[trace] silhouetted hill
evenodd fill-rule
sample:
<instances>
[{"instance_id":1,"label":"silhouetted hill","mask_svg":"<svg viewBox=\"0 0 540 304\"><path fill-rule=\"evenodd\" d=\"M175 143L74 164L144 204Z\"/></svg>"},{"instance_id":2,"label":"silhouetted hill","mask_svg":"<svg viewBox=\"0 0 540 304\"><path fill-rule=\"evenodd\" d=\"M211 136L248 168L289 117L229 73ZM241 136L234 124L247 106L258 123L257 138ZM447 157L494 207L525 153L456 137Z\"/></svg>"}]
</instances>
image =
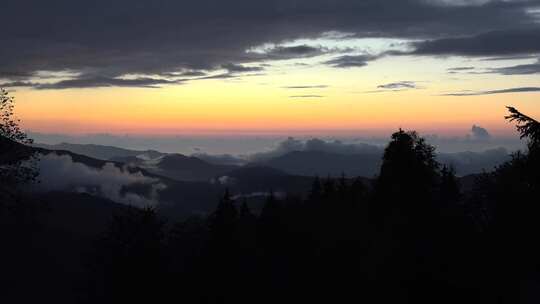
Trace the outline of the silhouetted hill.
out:
<instances>
[{"instance_id":1,"label":"silhouetted hill","mask_svg":"<svg viewBox=\"0 0 540 304\"><path fill-rule=\"evenodd\" d=\"M511 159L510 154L505 148L499 148L497 149L492 149L481 152L469 152L471 151L452 153L439 153L437 156L438 161L444 164L448 164L453 166L457 174L462 176L484 172L493 171L496 167Z\"/></svg>"},{"instance_id":2,"label":"silhouetted hill","mask_svg":"<svg viewBox=\"0 0 540 304\"><path fill-rule=\"evenodd\" d=\"M237 166L219 165L212 164L195 157L191 157L180 154L170 154L161 158L155 162L155 168L148 166L145 167L152 172L177 180L190 181L209 181L212 177L223 174L229 171L234 170Z\"/></svg>"},{"instance_id":3,"label":"silhouetted hill","mask_svg":"<svg viewBox=\"0 0 540 304\"><path fill-rule=\"evenodd\" d=\"M122 170L126 170L131 173L136 173L140 172L144 176L155 178L168 180L168 178L151 172L143 168L135 166L125 166L125 164L121 162L109 160L103 160L94 158L64 150L49 150L42 148L32 148L32 151L39 154L46 155L53 153L61 156L66 155L70 157L74 163L80 163L85 165L91 168L97 169L101 169L107 164L112 164L118 168L122 168Z\"/></svg>"},{"instance_id":4,"label":"silhouetted hill","mask_svg":"<svg viewBox=\"0 0 540 304\"><path fill-rule=\"evenodd\" d=\"M9 274L9 288L3 289L2 299L14 299L8 303L27 303L38 302L44 299L54 299L54 303L75 303L75 295L83 282L79 279L82 275L87 257L92 248L94 240L98 238L107 228L114 215L121 215L129 207L108 200L84 194L60 192L53 192L25 198L24 202L32 202L26 208L26 223L20 221L6 213L0 214L0 228L4 231L9 231L8 237L16 238L11 244L17 244L22 247L10 246L3 247L0 256L11 262L4 263L3 274Z\"/></svg>"},{"instance_id":5,"label":"silhouetted hill","mask_svg":"<svg viewBox=\"0 0 540 304\"><path fill-rule=\"evenodd\" d=\"M459 181L461 191L464 193L473 191L475 184L482 175L480 174L469 174L471 175L466 175L462 177L460 177L458 181Z\"/></svg>"},{"instance_id":6,"label":"silhouetted hill","mask_svg":"<svg viewBox=\"0 0 540 304\"><path fill-rule=\"evenodd\" d=\"M226 176L221 176L221 182L219 178L215 181L225 184L235 192L239 192L245 194L250 194L258 192L267 193L270 191L279 192L285 192L293 194L305 194L311 186L314 177L299 176L291 175L280 170L269 167L257 166L247 166L228 172Z\"/></svg>"},{"instance_id":7,"label":"silhouetted hill","mask_svg":"<svg viewBox=\"0 0 540 304\"><path fill-rule=\"evenodd\" d=\"M328 175L336 177L343 173L350 177L355 176L372 177L377 173L381 162L381 155L377 153L361 154L341 154L317 151L295 151L267 161L262 165L281 170L290 174L309 176L319 176L324 177Z\"/></svg>"},{"instance_id":8,"label":"silhouetted hill","mask_svg":"<svg viewBox=\"0 0 540 304\"><path fill-rule=\"evenodd\" d=\"M116 167L127 172L154 179L165 187L154 194L155 189L151 185L136 183L124 186L121 190L121 195L132 193L155 201L155 206L161 214L171 219L182 219L195 214L207 214L215 209L219 198L223 193L225 187L209 183L210 178L229 169L231 167L211 165L195 158L172 154L170 158L165 158L165 165L158 163L155 168L148 169L135 166L127 166L123 163L118 162L101 160L67 151L52 151L41 148L26 148L32 151L44 155L52 154L69 156L74 164L82 164L95 170L97 175L107 164L112 164ZM197 174L203 174L204 182L188 181L181 181L165 176L157 174L157 172L169 172L169 174L177 177L181 174L188 174L193 171L174 171L187 166L192 170L200 168L202 172ZM99 190L93 187L87 191L93 192L93 198L104 197ZM72 184L67 191L87 186L83 184ZM70 179L70 175L58 176L58 179ZM170 166L174 170L165 170ZM26 147L14 143L15 146ZM62 165L71 165L71 163L67 164L62 163ZM43 195L49 195L46 191ZM103 180L104 185L108 182ZM162 171L159 166L164 167Z\"/></svg>"},{"instance_id":9,"label":"silhouetted hill","mask_svg":"<svg viewBox=\"0 0 540 304\"><path fill-rule=\"evenodd\" d=\"M206 181L217 175L221 175L238 167L233 165L219 163L210 157L206 160L199 157L163 153L151 150L141 151L124 149L111 146L91 145L84 145L63 143L58 145L50 145L38 144L34 146L52 150L62 150L97 159L113 161L143 168L156 174L166 176L173 179L189 181ZM308 176L338 176L344 173L348 176L355 176L372 177L378 172L381 161L382 151L373 150L347 154L325 151L311 150L307 151L294 151L268 160L255 162L257 166L265 166L281 170L290 174ZM437 159L444 164L451 164L455 169L457 174L461 176L493 170L498 165L509 159L509 152L503 148L499 148L477 152L437 153Z\"/></svg>"},{"instance_id":10,"label":"silhouetted hill","mask_svg":"<svg viewBox=\"0 0 540 304\"><path fill-rule=\"evenodd\" d=\"M165 186L156 193L152 192L156 190L151 185L147 184L134 183L123 187L122 194L132 193L155 201L155 206L160 210L164 210L163 214L168 217L174 219L179 219L187 217L193 214L203 213L207 213L214 209L217 203L217 198L222 194L223 189L207 182L194 182L180 181L159 175L149 170L134 166L125 166L121 163L99 160L65 151L40 151L43 153L54 153L62 155L68 155L72 158L74 163L80 163L95 169L101 169L108 163L114 164L117 168L121 168L133 174L140 174L141 176L151 178ZM95 195L99 195L100 191L94 191ZM71 189L76 189L78 185L74 185ZM85 186L81 184L80 187Z\"/></svg>"},{"instance_id":11,"label":"silhouetted hill","mask_svg":"<svg viewBox=\"0 0 540 304\"><path fill-rule=\"evenodd\" d=\"M0 135L0 164L2 164L23 159L29 156L33 151L33 149L24 145L20 144Z\"/></svg>"},{"instance_id":12,"label":"silhouetted hill","mask_svg":"<svg viewBox=\"0 0 540 304\"><path fill-rule=\"evenodd\" d=\"M153 150L139 151L120 148L111 146L107 146L90 144L80 144L62 143L54 145L40 144L36 144L33 146L51 150L63 150L86 156L103 160L111 160L115 158L132 157L138 157L142 159L155 159L166 154Z\"/></svg>"},{"instance_id":13,"label":"silhouetted hill","mask_svg":"<svg viewBox=\"0 0 540 304\"><path fill-rule=\"evenodd\" d=\"M44 155L54 154L62 156L69 156L71 160L69 163L61 163L62 167L74 164L81 164L95 170L95 174L99 174L106 164L112 164L123 171L154 179L165 187L154 194L151 185L136 183L124 186L121 190L121 195L132 193L142 197L151 198L157 202L155 206L160 213L171 219L182 219L195 214L207 214L214 210L226 186L209 183L210 179L238 167L213 165L193 157L188 157L181 155L172 155L160 159L156 166L151 168L143 168L135 166L127 166L123 163L118 162L101 160L67 151L53 151L42 148L31 148L8 141L4 141L3 146L7 148L1 151L9 151L8 146L17 147L17 153L21 149ZM275 179L271 178L267 186L265 186L263 173L254 185L250 179L245 179L249 183L242 183L242 188L234 191L256 192L260 189L271 189ZM72 184L63 192L53 191L54 195L42 188L41 195L58 197L60 202L66 202L70 200L67 190L73 191L88 186L83 184ZM89 204L98 203L102 200L108 201L98 188L92 187L88 190L94 195L81 198L78 194L72 193L80 201L84 201ZM158 172L177 178L192 178L192 173L197 178L204 179L204 182L188 181L180 181L176 179L158 174ZM70 182L76 182L68 175L55 177L60 180L64 179ZM61 204L58 209L71 206L67 204ZM69 172L60 170L63 175ZM11 158L11 153L4 153ZM104 178L103 182L106 186L107 182ZM186 167L190 170L182 170Z\"/></svg>"},{"instance_id":14,"label":"silhouetted hill","mask_svg":"<svg viewBox=\"0 0 540 304\"><path fill-rule=\"evenodd\" d=\"M293 176L278 170L266 167L242 167L229 172L225 175L217 176L210 182L199 182L171 181L167 183L167 188L160 192L160 198L161 202L158 207L158 212L169 218L178 219L186 218L187 216L199 214L208 214L215 209L226 188L229 189L232 195L236 197L248 197L251 205L268 195L271 190L277 193L285 193L305 195L312 185L313 177Z\"/></svg>"},{"instance_id":15,"label":"silhouetted hill","mask_svg":"<svg viewBox=\"0 0 540 304\"><path fill-rule=\"evenodd\" d=\"M131 208L125 205L116 203L107 199L94 196L84 193L62 192L53 191L39 195L35 200L43 204L45 209L42 224L52 229L65 231L65 232L79 237L84 236L94 237L106 229L113 215Z\"/></svg>"},{"instance_id":16,"label":"silhouetted hill","mask_svg":"<svg viewBox=\"0 0 540 304\"><path fill-rule=\"evenodd\" d=\"M128 164L129 165L133 165L137 166L141 165L146 161L136 156L120 156L118 157L113 157L109 159L111 161Z\"/></svg>"},{"instance_id":17,"label":"silhouetted hill","mask_svg":"<svg viewBox=\"0 0 540 304\"><path fill-rule=\"evenodd\" d=\"M337 177L344 173L349 177L373 177L378 171L381 160L377 153L357 154L343 154L315 151L304 151L292 152L259 164L252 164L243 167L211 164L198 158L175 154L161 155L157 159L145 160L133 155L114 158L114 161L98 159L64 150L52 151L42 148L31 148L3 139L0 143L4 148L0 155L10 156L11 151L32 151L44 154L53 153L70 156L73 162L82 164L100 171L108 162L122 170L155 179L165 187L157 192L150 185L136 183L122 188L122 194L131 193L154 200L160 213L172 219L182 219L194 214L206 214L215 209L218 199L227 187L233 196L260 198L266 196L269 192L305 195L309 190L316 175L324 179L328 175ZM446 162L452 162L459 171L466 172L470 171L477 172L487 166L493 166L495 159L507 157L506 151L502 149L483 153L468 152L449 154L442 154L438 156ZM472 177L462 178L465 189L471 189ZM68 190L75 190L79 185L74 185ZM95 195L99 195L99 191L89 191ZM490 156L482 159L482 155Z\"/></svg>"},{"instance_id":18,"label":"silhouetted hill","mask_svg":"<svg viewBox=\"0 0 540 304\"><path fill-rule=\"evenodd\" d=\"M289 174L281 170L266 166L261 166L251 165L249 166L242 167L228 173L228 176L235 178L242 179L253 179L255 180L265 178L278 178L288 176Z\"/></svg>"},{"instance_id":19,"label":"silhouetted hill","mask_svg":"<svg viewBox=\"0 0 540 304\"><path fill-rule=\"evenodd\" d=\"M0 160L19 157L21 151L28 153L37 153L43 155L53 154L70 157L73 163L81 164L93 169L100 170L107 164L112 164L116 167L134 174L140 174L145 177L156 179L166 187L158 193L158 209L163 210L164 215L175 219L182 218L199 213L207 213L214 209L219 197L223 192L225 188L205 182L188 182L178 181L165 176L157 175L155 171L133 166L126 167L123 163L98 159L63 150L57 150L53 151L37 147L28 147L0 137ZM166 164L175 169L181 168L185 165L189 165L192 171L197 169L194 167L204 168L203 174L207 174L208 180L216 174L229 169L224 166L207 165L202 161L192 158L177 155L165 160ZM152 189L145 185L135 183L126 187L121 191L134 193L147 197L151 196ZM90 204L101 200L111 202L99 195L99 191L94 191L94 196L82 196L73 192L72 195L77 197L77 201L84 201ZM46 192L40 191L41 195L58 197L60 202L70 201L68 192ZM69 190L74 190L85 185L79 185L73 184ZM72 206L63 203L58 209ZM68 175L57 177L69 179ZM212 169L217 166L217 170ZM172 170L168 172L176 172Z\"/></svg>"},{"instance_id":20,"label":"silhouetted hill","mask_svg":"<svg viewBox=\"0 0 540 304\"><path fill-rule=\"evenodd\" d=\"M335 177L339 176L343 173L348 177L360 176L369 178L375 176L379 171L382 158L382 153L345 154L317 151L295 151L257 164L281 170L287 173L295 175L312 176L317 175L323 177L329 175ZM458 175L462 176L470 174L480 173L484 171L491 171L497 166L508 160L510 156L509 152L504 148L500 148L478 152L441 153L437 154L437 159L443 164L452 165Z\"/></svg>"},{"instance_id":21,"label":"silhouetted hill","mask_svg":"<svg viewBox=\"0 0 540 304\"><path fill-rule=\"evenodd\" d=\"M180 154L169 154L155 159L147 160L141 158L137 156L131 156L115 157L111 159L112 161L124 163L130 166L137 166L145 169L150 172L176 180L183 181L209 181L213 176L224 174L229 171L238 168L237 166L229 165L223 165L210 163L193 156L187 156Z\"/></svg>"},{"instance_id":22,"label":"silhouetted hill","mask_svg":"<svg viewBox=\"0 0 540 304\"><path fill-rule=\"evenodd\" d=\"M53 164L62 168L41 167L40 170L55 170L59 176L47 176L54 177L55 181L42 180L37 186L40 195L56 209L60 212L69 212L79 210L83 213L92 212L78 207L78 202L83 202L89 205L98 204L103 205L103 202L113 202L105 198L111 193L97 189L94 184L88 189L84 179L72 175L90 172L95 180L101 179L100 174L104 174L102 184L107 187L106 177L113 178L112 182L117 182L112 174L123 174L120 172L128 172L125 174L134 174L134 181L123 186L120 190L120 195L131 193L156 201L158 209L163 209L166 216L177 219L186 217L194 213L207 213L214 209L218 199L224 190L207 182L202 183L177 181L154 173L136 166L127 166L123 163L103 160L77 154L70 151L60 150L53 151L38 147L28 147L0 137L0 161L4 161L21 158L21 152L45 156L53 155L62 156L69 156L68 160L62 158ZM150 178L157 183L163 184L163 188L156 193L151 184L143 184L136 182L140 178ZM111 164L119 170L118 172L104 172L103 169L107 164ZM81 188L94 194L92 195L82 195L71 191L80 190ZM59 182L70 186L68 187L58 186ZM76 201L77 204L69 205L69 201ZM97 210L101 209L97 206L93 206ZM80 225L90 227L91 225ZM76 183L81 180L81 184Z\"/></svg>"}]
</instances>

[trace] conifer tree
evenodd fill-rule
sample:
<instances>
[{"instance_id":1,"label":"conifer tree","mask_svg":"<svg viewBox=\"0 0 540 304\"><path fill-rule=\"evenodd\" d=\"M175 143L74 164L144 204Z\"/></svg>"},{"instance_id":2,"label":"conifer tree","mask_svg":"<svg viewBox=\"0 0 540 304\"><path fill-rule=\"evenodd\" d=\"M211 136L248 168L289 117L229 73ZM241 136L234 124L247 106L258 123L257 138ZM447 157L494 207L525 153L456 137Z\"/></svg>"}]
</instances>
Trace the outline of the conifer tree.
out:
<instances>
[{"instance_id":1,"label":"conifer tree","mask_svg":"<svg viewBox=\"0 0 540 304\"><path fill-rule=\"evenodd\" d=\"M316 203L320 201L322 194L322 187L321 182L319 176L316 176L313 181L312 185L308 198L308 200L312 202L312 203Z\"/></svg>"},{"instance_id":2,"label":"conifer tree","mask_svg":"<svg viewBox=\"0 0 540 304\"><path fill-rule=\"evenodd\" d=\"M385 150L380 173L376 183L376 190L379 198L391 207L395 207L409 209L414 209L427 202L431 199L432 192L439 176L439 164L435 159L435 148L425 142L426 141L414 131L406 132L401 129L392 135L392 139ZM407 206L398 206L403 204Z\"/></svg>"},{"instance_id":3,"label":"conifer tree","mask_svg":"<svg viewBox=\"0 0 540 304\"><path fill-rule=\"evenodd\" d=\"M248 200L244 198L244 199L241 206L240 213L240 218L242 219L251 218L254 216L249 207L247 201Z\"/></svg>"},{"instance_id":4,"label":"conifer tree","mask_svg":"<svg viewBox=\"0 0 540 304\"><path fill-rule=\"evenodd\" d=\"M218 205L216 210L209 219L210 231L215 241L220 244L230 241L232 239L235 232L238 218L238 212L235 206L230 194L229 189L226 189L224 194Z\"/></svg>"},{"instance_id":5,"label":"conifer tree","mask_svg":"<svg viewBox=\"0 0 540 304\"><path fill-rule=\"evenodd\" d=\"M446 202L451 202L456 203L460 196L460 187L459 182L455 174L455 171L453 167L448 167L445 164L441 170L440 194L442 200Z\"/></svg>"},{"instance_id":6,"label":"conifer tree","mask_svg":"<svg viewBox=\"0 0 540 304\"><path fill-rule=\"evenodd\" d=\"M516 108L508 106L507 108L510 114L504 117L511 122L516 122L516 129L520 134L520 138L527 138L529 142L528 141L529 150L533 149L535 150L540 147L540 122L518 111Z\"/></svg>"},{"instance_id":7,"label":"conifer tree","mask_svg":"<svg viewBox=\"0 0 540 304\"><path fill-rule=\"evenodd\" d=\"M92 303L145 302L151 301L160 296L159 291L162 287L159 280L163 275L166 267L164 259L163 243L164 235L164 222L159 218L154 209L148 208L141 210L133 208L128 210L123 214L114 216L113 220L102 238L97 242L94 254L88 264L90 275L88 301Z\"/></svg>"}]
</instances>

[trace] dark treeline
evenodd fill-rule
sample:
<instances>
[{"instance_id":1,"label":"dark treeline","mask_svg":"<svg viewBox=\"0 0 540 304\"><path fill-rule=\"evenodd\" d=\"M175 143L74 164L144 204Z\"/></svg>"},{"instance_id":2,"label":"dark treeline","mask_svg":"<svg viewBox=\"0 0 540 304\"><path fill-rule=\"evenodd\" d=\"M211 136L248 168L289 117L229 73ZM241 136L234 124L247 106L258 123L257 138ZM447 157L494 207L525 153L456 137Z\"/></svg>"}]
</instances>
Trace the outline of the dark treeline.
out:
<instances>
[{"instance_id":1,"label":"dark treeline","mask_svg":"<svg viewBox=\"0 0 540 304\"><path fill-rule=\"evenodd\" d=\"M233 200L228 190L222 197L216 210L209 217L194 217L179 223L166 222L152 209L123 208L112 220L104 233L86 246L79 271L71 273L72 286L64 286L82 303L178 302L195 303L357 302L376 303L531 303L540 300L540 202L538 194L540 183L540 123L510 107L508 119L515 122L522 137L528 139L528 150L515 154L511 160L490 173L479 175L472 190L463 191L453 169L441 165L435 160L434 149L416 133L400 130L393 134L384 154L380 173L376 179L316 178L310 192L304 196L268 197L261 212L252 213L248 199ZM27 215L9 216L32 207L1 208L2 228L2 265L19 265L10 261L24 259L26 267L43 267L51 277L58 276L53 266L44 266L32 253L32 219L39 217L39 210ZM2 285L7 287L21 269L16 268L5 271L13 276L2 276ZM6 180L0 193L9 193ZM39 289L27 284L29 294ZM32 206L19 202L19 206Z\"/></svg>"},{"instance_id":2,"label":"dark treeline","mask_svg":"<svg viewBox=\"0 0 540 304\"><path fill-rule=\"evenodd\" d=\"M540 286L540 221L539 186L540 128L537 122L510 108L511 115L507 118L517 122L520 133L529 140L528 151L515 154L512 160L492 172L478 177L474 190L463 193L451 167L443 167L435 161L433 148L414 132L397 131L385 151L380 174L372 184L360 179L316 179L308 196L278 198L273 195L269 196L261 213L257 215L250 211L248 202L241 199L234 201L228 192L224 194L215 212L207 218L193 218L168 228L152 210L135 211L129 215L115 218L104 238L97 243L85 297L91 303L136 300L177 299L189 303L255 303L327 301L331 303L355 301L373 303L517 303L539 300Z\"/></svg>"}]
</instances>

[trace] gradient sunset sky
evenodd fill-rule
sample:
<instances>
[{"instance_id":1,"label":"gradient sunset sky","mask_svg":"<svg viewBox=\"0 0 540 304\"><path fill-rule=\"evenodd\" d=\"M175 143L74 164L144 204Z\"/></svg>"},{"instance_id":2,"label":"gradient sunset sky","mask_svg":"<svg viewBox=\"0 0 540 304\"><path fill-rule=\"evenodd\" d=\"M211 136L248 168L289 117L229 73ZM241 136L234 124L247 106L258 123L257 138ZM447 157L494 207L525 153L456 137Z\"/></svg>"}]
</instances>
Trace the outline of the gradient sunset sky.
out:
<instances>
[{"instance_id":1,"label":"gradient sunset sky","mask_svg":"<svg viewBox=\"0 0 540 304\"><path fill-rule=\"evenodd\" d=\"M8 89L17 100L17 113L25 129L43 133L180 134L198 135L219 134L330 134L343 135L360 133L365 136L385 135L399 127L450 136L466 133L474 123L497 135L513 134L513 127L504 121L505 105L511 105L534 117L540 117L540 1L436 0L353 1L293 0L252 1L244 0L154 1L132 0L105 1L39 0L21 1L3 0L0 11L9 13L1 17L0 86Z\"/></svg>"}]
</instances>

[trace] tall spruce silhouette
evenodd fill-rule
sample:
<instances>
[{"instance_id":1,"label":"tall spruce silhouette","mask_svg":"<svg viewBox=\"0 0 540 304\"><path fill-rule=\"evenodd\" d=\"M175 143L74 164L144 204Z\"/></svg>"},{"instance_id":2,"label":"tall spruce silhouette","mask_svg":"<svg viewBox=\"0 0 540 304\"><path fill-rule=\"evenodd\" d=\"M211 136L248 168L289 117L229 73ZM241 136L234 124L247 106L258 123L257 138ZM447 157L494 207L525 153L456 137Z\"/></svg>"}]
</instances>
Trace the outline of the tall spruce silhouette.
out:
<instances>
[{"instance_id":1,"label":"tall spruce silhouette","mask_svg":"<svg viewBox=\"0 0 540 304\"><path fill-rule=\"evenodd\" d=\"M376 191L379 199L384 202L382 207L387 209L385 212L395 209L405 213L421 211L430 200L435 185L439 175L439 165L435 158L435 148L425 142L425 140L414 131L406 132L401 129L392 135L391 140L385 150L379 176L376 182Z\"/></svg>"},{"instance_id":2,"label":"tall spruce silhouette","mask_svg":"<svg viewBox=\"0 0 540 304\"><path fill-rule=\"evenodd\" d=\"M211 234L216 246L225 248L233 240L236 229L238 217L238 211L230 194L229 189L227 188L215 211L211 216L209 220L209 226Z\"/></svg>"},{"instance_id":3,"label":"tall spruce silhouette","mask_svg":"<svg viewBox=\"0 0 540 304\"><path fill-rule=\"evenodd\" d=\"M166 260L163 241L165 236L164 223L157 215L154 209L148 208L141 210L133 208L115 216L104 235L96 243L93 254L88 262L88 291L84 298L89 303L149 302L161 296L164 285L161 279L165 278Z\"/></svg>"}]
</instances>

